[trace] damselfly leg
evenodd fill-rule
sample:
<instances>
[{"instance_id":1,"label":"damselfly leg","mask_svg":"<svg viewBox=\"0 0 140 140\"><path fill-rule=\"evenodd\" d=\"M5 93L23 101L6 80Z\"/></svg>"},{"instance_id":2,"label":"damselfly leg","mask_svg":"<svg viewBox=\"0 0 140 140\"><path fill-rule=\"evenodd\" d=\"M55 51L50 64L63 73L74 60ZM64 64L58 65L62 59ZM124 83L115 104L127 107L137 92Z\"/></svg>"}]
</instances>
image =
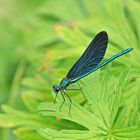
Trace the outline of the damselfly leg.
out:
<instances>
[{"instance_id":1,"label":"damselfly leg","mask_svg":"<svg viewBox=\"0 0 140 140\"><path fill-rule=\"evenodd\" d=\"M84 98L87 105L90 105L87 100L86 96L85 95L79 82L77 82L79 87L79 88L74 89L76 88L71 89L67 88L66 90L79 90L82 94Z\"/></svg>"},{"instance_id":2,"label":"damselfly leg","mask_svg":"<svg viewBox=\"0 0 140 140\"><path fill-rule=\"evenodd\" d=\"M61 113L61 109L65 101L65 99L63 91L60 90L61 95L63 99L63 101L60 107L59 108L59 109Z\"/></svg>"},{"instance_id":3,"label":"damselfly leg","mask_svg":"<svg viewBox=\"0 0 140 140\"><path fill-rule=\"evenodd\" d=\"M58 94L55 95L54 103L55 105L56 101Z\"/></svg>"},{"instance_id":4,"label":"damselfly leg","mask_svg":"<svg viewBox=\"0 0 140 140\"><path fill-rule=\"evenodd\" d=\"M72 102L71 98L67 95L65 91L63 89L64 95L66 95L70 102L69 113L70 116L71 106Z\"/></svg>"}]
</instances>

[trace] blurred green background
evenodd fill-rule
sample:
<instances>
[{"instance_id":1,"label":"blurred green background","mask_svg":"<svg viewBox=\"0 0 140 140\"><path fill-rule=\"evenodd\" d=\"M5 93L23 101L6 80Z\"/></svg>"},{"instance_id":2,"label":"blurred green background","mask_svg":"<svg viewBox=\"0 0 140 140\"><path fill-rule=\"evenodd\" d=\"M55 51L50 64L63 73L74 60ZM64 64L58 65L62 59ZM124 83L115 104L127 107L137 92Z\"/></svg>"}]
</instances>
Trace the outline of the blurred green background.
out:
<instances>
[{"instance_id":1,"label":"blurred green background","mask_svg":"<svg viewBox=\"0 0 140 140\"><path fill-rule=\"evenodd\" d=\"M0 0L0 107L0 140L43 140L47 139L56 140L125 140L140 140L140 98L139 94L140 88L140 33L140 0L58 0ZM96 34L104 29L109 34L109 43L105 59L127 48L133 48L132 52L119 58L107 66L85 78L81 82L87 97L92 104L92 108L85 104L83 97L79 92L70 92L69 94L73 101L73 107L72 111L73 117L68 116L68 111L69 106L68 101L64 107L65 111L59 112L58 105L53 104L54 95L52 89L54 83L58 84L86 48L86 47ZM59 100L61 101L61 96Z\"/></svg>"}]
</instances>

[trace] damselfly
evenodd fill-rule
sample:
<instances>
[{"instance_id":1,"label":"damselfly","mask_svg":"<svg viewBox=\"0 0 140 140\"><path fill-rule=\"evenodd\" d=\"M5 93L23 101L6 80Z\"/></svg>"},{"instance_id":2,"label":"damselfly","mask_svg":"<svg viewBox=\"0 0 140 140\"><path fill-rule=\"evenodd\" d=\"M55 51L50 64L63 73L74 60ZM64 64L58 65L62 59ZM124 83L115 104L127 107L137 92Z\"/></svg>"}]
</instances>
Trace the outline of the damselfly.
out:
<instances>
[{"instance_id":1,"label":"damselfly","mask_svg":"<svg viewBox=\"0 0 140 140\"><path fill-rule=\"evenodd\" d=\"M100 68L107 64L118 57L119 57L131 51L132 49L133 48L129 48L113 56L105 61L101 63L102 60L105 54L107 48L108 42L108 36L106 32L105 31L101 31L103 32L98 33L95 37L91 42L85 51L82 55L72 67L68 73L65 78L63 78L59 85L60 86L54 85L53 86L53 90L56 94L56 96L57 98L58 93L60 92L62 96L63 100L62 105L61 103L60 109L60 111L65 101L65 96L69 99L70 103L70 107L69 112L70 113L71 108L71 104L72 102L70 98L66 93L65 91L68 90L80 90L83 95L84 95L82 91L81 87L78 89L68 89L67 87L71 84L76 82L82 78L86 76ZM56 99L55 97L55 101Z\"/></svg>"}]
</instances>

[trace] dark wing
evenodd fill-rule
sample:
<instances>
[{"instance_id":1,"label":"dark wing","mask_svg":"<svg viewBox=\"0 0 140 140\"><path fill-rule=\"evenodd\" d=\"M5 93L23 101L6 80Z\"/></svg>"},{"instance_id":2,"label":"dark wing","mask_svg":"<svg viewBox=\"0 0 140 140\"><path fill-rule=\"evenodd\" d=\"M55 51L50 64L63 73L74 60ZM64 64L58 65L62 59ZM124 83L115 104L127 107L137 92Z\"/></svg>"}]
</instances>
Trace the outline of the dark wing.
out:
<instances>
[{"instance_id":1,"label":"dark wing","mask_svg":"<svg viewBox=\"0 0 140 140\"><path fill-rule=\"evenodd\" d=\"M67 78L71 81L69 82L74 82L91 73L101 61L103 58L105 54L108 42L108 36L106 32L105 31L101 31L103 32L98 33L95 37L91 42L85 51L79 59L73 66L68 73L66 77Z\"/></svg>"}]
</instances>

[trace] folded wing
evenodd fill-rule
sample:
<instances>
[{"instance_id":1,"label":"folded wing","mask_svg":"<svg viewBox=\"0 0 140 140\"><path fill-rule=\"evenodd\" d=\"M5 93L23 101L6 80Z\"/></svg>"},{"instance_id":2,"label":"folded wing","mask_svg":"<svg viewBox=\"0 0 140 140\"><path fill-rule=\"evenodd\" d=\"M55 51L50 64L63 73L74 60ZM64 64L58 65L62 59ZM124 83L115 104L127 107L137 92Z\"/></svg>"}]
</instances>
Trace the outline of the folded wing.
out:
<instances>
[{"instance_id":1,"label":"folded wing","mask_svg":"<svg viewBox=\"0 0 140 140\"><path fill-rule=\"evenodd\" d=\"M71 81L69 82L76 82L78 80L91 73L101 61L103 58L105 54L108 42L108 36L106 32L105 31L101 31L103 32L98 33L95 37L91 42L85 51L79 59L72 67L68 73L66 77L67 78Z\"/></svg>"}]
</instances>

